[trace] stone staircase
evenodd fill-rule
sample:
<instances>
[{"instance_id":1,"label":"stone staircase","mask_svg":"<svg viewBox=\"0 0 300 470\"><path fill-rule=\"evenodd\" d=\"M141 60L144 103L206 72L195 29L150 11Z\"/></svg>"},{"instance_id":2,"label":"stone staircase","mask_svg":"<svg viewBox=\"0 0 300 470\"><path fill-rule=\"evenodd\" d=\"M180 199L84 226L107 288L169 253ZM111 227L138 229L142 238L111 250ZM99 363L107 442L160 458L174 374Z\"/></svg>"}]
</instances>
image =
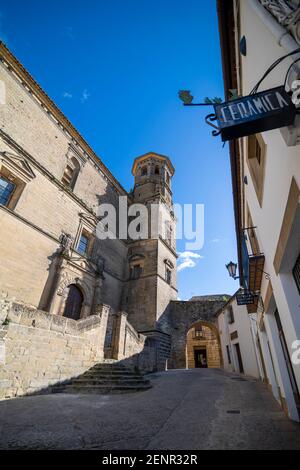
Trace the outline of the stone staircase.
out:
<instances>
[{"instance_id":1,"label":"stone staircase","mask_svg":"<svg viewBox=\"0 0 300 470\"><path fill-rule=\"evenodd\" d=\"M108 361L97 364L78 377L73 379L65 384L60 384L52 388L52 393L65 393L80 394L85 393L100 394L123 393L143 391L151 388L151 384L149 380L145 379L139 372L135 371L130 368L112 361Z\"/></svg>"}]
</instances>

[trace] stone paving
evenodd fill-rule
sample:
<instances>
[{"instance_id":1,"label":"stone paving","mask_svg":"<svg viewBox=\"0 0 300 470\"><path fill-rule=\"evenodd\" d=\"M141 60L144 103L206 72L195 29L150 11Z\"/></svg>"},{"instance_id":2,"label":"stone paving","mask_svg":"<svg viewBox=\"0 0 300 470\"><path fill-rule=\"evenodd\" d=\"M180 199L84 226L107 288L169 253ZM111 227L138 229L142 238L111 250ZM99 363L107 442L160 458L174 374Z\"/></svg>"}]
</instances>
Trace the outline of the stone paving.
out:
<instances>
[{"instance_id":1,"label":"stone paving","mask_svg":"<svg viewBox=\"0 0 300 470\"><path fill-rule=\"evenodd\" d=\"M154 388L143 392L118 395L77 395L59 394L35 396L13 399L0 402L0 449L98 449L111 450L115 449L178 450L221 449L300 449L300 425L286 418L274 399L261 383L253 379L245 378L216 369L176 370L149 375Z\"/></svg>"}]
</instances>

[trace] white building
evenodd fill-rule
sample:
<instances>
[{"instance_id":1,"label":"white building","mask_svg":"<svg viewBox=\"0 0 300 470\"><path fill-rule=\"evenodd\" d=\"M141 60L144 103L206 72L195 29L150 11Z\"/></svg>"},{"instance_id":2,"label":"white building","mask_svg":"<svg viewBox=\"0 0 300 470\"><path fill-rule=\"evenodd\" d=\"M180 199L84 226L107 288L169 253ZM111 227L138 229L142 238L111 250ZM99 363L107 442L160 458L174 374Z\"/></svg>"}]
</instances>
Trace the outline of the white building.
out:
<instances>
[{"instance_id":1,"label":"white building","mask_svg":"<svg viewBox=\"0 0 300 470\"><path fill-rule=\"evenodd\" d=\"M292 361L296 340L300 339L300 152L300 123L297 115L294 125L232 140L229 143L232 173L240 282L250 290L259 294L259 301L247 307L250 314L257 311L257 332L255 340L262 378L290 418L299 421L300 403L300 365ZM230 98L230 90L236 90L239 96L248 96L270 66L279 58L300 48L300 1L294 0L277 2L264 0L217 0L226 100ZM260 84L258 92L283 85L287 77L287 86L300 75L295 65L287 76L289 67L295 59L300 57L299 52L282 60Z\"/></svg>"},{"instance_id":2,"label":"white building","mask_svg":"<svg viewBox=\"0 0 300 470\"><path fill-rule=\"evenodd\" d=\"M259 361L256 355L256 350L254 345L253 324L256 320L256 314L249 315L246 306L238 306L234 295L217 314L217 324L220 335L221 346L223 359L224 368L229 371L241 373L251 377L260 378Z\"/></svg>"}]
</instances>

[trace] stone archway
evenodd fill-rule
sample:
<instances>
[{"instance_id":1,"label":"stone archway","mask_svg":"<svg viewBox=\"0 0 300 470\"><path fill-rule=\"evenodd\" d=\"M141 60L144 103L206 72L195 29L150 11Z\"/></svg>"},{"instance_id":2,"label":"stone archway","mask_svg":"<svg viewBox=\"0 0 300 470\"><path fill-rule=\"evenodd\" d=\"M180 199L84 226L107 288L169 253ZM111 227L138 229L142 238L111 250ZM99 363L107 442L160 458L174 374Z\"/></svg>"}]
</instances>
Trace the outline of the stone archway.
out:
<instances>
[{"instance_id":1,"label":"stone archway","mask_svg":"<svg viewBox=\"0 0 300 470\"><path fill-rule=\"evenodd\" d=\"M199 321L190 326L186 336L186 368L199 368L203 367L214 368L221 368L223 364L219 333L216 327L213 323L205 321Z\"/></svg>"},{"instance_id":2,"label":"stone archway","mask_svg":"<svg viewBox=\"0 0 300 470\"><path fill-rule=\"evenodd\" d=\"M229 298L225 296L222 295L218 296L212 296L212 298L194 301L171 301L165 313L160 318L157 324L159 329L170 336L171 341L170 356L168 360L168 369L175 369L186 368L186 340L188 332L196 323L201 322L209 324L215 333L220 347L220 340L218 331L215 322L217 313L224 305ZM222 366L222 356L221 358L221 368Z\"/></svg>"}]
</instances>

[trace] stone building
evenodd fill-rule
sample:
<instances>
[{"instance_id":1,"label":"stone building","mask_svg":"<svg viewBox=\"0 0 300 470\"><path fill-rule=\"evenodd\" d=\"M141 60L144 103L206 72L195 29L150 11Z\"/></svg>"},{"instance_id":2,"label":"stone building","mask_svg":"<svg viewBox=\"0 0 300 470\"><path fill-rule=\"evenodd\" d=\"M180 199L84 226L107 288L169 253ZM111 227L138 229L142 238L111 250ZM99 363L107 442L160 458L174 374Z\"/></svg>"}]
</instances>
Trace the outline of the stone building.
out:
<instances>
[{"instance_id":1,"label":"stone building","mask_svg":"<svg viewBox=\"0 0 300 470\"><path fill-rule=\"evenodd\" d=\"M177 302L176 268L175 218L173 213L171 184L174 168L169 158L153 152L137 157L133 164L134 190L128 194L79 133L2 42L0 48L0 79L4 93L0 106L0 290L2 294L0 301L0 364L1 396L11 396L34 392L81 373L95 363L105 359L128 360L145 372L165 368L169 358L169 367L186 367L179 341L176 345L176 334L172 347L173 319L181 312L184 316L186 305ZM135 203L146 209L146 218L155 222L154 232L135 238L128 234L119 235L125 226L121 221L121 201L128 203L128 223L136 214L129 212ZM119 223L117 237L100 239L96 232L102 220L98 209L110 203L115 209ZM219 300L210 304L209 309L214 310L221 305ZM181 331L186 342L188 323ZM149 217L154 206L156 211L155 217ZM199 313L190 322L200 319Z\"/></svg>"}]
</instances>

